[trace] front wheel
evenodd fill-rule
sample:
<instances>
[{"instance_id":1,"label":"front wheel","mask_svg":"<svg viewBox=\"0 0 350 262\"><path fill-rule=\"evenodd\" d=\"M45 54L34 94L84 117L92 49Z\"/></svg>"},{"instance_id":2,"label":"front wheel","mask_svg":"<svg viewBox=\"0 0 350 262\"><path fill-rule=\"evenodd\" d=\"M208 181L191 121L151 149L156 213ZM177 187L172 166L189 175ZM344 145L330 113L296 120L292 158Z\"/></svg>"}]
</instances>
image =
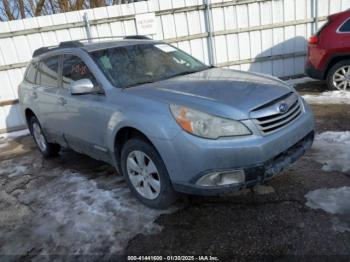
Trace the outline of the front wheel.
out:
<instances>
[{"instance_id":1,"label":"front wheel","mask_svg":"<svg viewBox=\"0 0 350 262\"><path fill-rule=\"evenodd\" d=\"M339 62L332 66L332 67L329 71L327 77L327 84L330 89L345 91L350 91L350 60L344 60Z\"/></svg>"},{"instance_id":2,"label":"front wheel","mask_svg":"<svg viewBox=\"0 0 350 262\"><path fill-rule=\"evenodd\" d=\"M48 143L45 136L43 132L40 124L38 120L34 115L30 120L29 123L29 128L34 140L43 156L46 157L50 157L58 155L59 151L60 151L60 147L58 144Z\"/></svg>"},{"instance_id":3,"label":"front wheel","mask_svg":"<svg viewBox=\"0 0 350 262\"><path fill-rule=\"evenodd\" d=\"M134 138L127 141L123 147L121 157L122 170L124 175L131 190L140 201L151 208L162 209L167 207L173 203L177 198L177 194L173 189L167 170L159 154L151 144L142 138Z\"/></svg>"}]
</instances>

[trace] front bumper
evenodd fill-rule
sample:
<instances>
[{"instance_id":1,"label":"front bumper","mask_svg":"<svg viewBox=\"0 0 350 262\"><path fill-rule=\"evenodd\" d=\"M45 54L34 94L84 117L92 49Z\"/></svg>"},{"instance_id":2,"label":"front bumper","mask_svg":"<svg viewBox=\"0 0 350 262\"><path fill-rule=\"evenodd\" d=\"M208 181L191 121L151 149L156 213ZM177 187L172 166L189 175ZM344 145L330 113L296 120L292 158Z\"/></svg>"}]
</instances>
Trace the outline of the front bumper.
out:
<instances>
[{"instance_id":1,"label":"front bumper","mask_svg":"<svg viewBox=\"0 0 350 262\"><path fill-rule=\"evenodd\" d=\"M180 184L174 183L173 185L176 191L190 194L205 195L216 195L240 190L244 188L250 187L268 180L282 172L286 168L297 160L306 153L307 150L311 148L313 142L314 136L314 132L312 131L306 136L297 143L279 155L271 159L260 165L253 167L240 168L244 170L246 178L244 182L240 184L223 186L217 187L204 187L198 186L194 184ZM199 174L198 177L200 177L205 174ZM196 178L192 181L195 182Z\"/></svg>"}]
</instances>

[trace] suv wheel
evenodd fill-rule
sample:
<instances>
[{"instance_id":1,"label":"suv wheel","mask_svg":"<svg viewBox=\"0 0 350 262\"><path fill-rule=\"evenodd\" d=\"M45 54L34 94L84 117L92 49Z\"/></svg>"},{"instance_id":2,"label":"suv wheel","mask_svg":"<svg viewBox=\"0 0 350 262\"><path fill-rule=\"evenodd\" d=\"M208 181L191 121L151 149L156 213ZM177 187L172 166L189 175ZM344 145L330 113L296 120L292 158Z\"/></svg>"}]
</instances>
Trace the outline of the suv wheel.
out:
<instances>
[{"instance_id":1,"label":"suv wheel","mask_svg":"<svg viewBox=\"0 0 350 262\"><path fill-rule=\"evenodd\" d=\"M124 175L131 190L140 201L151 208L162 209L167 207L173 203L177 198L177 194L173 189L167 170L159 154L150 143L141 138L133 138L126 142L122 149L121 160L122 170Z\"/></svg>"},{"instance_id":2,"label":"suv wheel","mask_svg":"<svg viewBox=\"0 0 350 262\"><path fill-rule=\"evenodd\" d=\"M327 84L330 89L333 89L345 91L350 91L350 60L343 60L332 66L327 76Z\"/></svg>"},{"instance_id":3,"label":"suv wheel","mask_svg":"<svg viewBox=\"0 0 350 262\"><path fill-rule=\"evenodd\" d=\"M40 152L42 153L44 157L49 157L58 155L59 151L60 151L60 147L58 144L48 143L43 132L40 124L36 117L33 116L29 121L29 125L30 131L38 147Z\"/></svg>"}]
</instances>

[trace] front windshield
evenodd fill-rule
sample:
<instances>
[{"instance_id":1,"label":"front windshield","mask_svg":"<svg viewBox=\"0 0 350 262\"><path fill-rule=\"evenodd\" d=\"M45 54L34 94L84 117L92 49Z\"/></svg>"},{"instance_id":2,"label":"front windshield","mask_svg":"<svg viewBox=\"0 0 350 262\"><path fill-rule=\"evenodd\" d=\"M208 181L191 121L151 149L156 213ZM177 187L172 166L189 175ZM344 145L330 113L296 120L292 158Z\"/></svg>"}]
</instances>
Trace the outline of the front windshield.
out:
<instances>
[{"instance_id":1,"label":"front windshield","mask_svg":"<svg viewBox=\"0 0 350 262\"><path fill-rule=\"evenodd\" d=\"M106 49L95 51L91 53L93 57L109 80L111 81L113 85L123 88L145 83L154 82L180 75L187 74L204 70L208 68L205 64L202 63L178 49L170 45L161 43L157 44L151 43L153 44L140 44Z\"/></svg>"}]
</instances>

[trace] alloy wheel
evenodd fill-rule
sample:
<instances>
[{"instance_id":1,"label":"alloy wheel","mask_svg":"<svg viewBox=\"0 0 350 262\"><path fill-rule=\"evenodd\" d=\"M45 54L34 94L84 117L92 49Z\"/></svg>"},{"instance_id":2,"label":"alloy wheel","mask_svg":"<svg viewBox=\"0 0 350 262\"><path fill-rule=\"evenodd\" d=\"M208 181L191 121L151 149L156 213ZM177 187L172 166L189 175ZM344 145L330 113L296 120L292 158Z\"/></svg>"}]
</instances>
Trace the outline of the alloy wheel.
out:
<instances>
[{"instance_id":1,"label":"alloy wheel","mask_svg":"<svg viewBox=\"0 0 350 262\"><path fill-rule=\"evenodd\" d=\"M157 169L153 161L146 154L141 151L133 151L128 154L126 166L127 170L127 174L133 186L138 193L143 197L150 200L157 198L159 196L161 187L160 177Z\"/></svg>"},{"instance_id":2,"label":"alloy wheel","mask_svg":"<svg viewBox=\"0 0 350 262\"><path fill-rule=\"evenodd\" d=\"M42 132L41 128L38 123L33 123L32 130L33 128L33 135L36 142L41 151L43 151L43 152L47 149L47 145L46 140Z\"/></svg>"},{"instance_id":3,"label":"alloy wheel","mask_svg":"<svg viewBox=\"0 0 350 262\"><path fill-rule=\"evenodd\" d=\"M350 65L347 65L340 68L334 73L333 78L333 84L336 89L341 90L350 90Z\"/></svg>"}]
</instances>

